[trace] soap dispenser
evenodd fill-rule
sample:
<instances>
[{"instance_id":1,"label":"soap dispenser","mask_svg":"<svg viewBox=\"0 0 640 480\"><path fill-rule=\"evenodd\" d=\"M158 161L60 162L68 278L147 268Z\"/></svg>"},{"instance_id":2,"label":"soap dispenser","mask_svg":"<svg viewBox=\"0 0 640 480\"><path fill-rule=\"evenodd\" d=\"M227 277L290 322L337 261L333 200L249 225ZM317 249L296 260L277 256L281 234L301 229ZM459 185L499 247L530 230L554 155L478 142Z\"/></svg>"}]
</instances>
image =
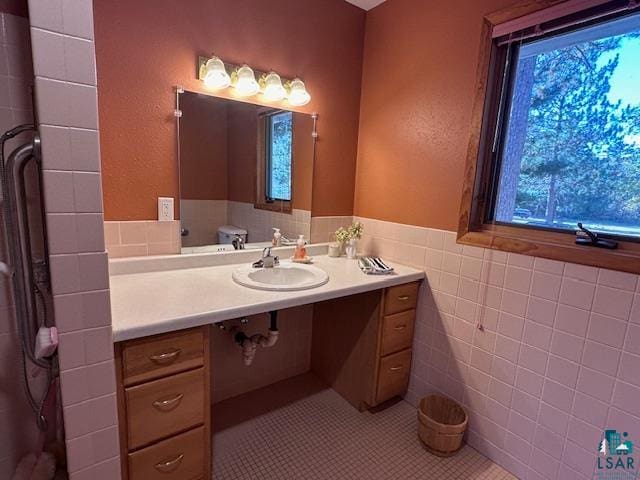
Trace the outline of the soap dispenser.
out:
<instances>
[{"instance_id":1,"label":"soap dispenser","mask_svg":"<svg viewBox=\"0 0 640 480\"><path fill-rule=\"evenodd\" d=\"M306 242L304 238L304 235L300 234L296 242L296 247L294 255L294 259L299 260L303 260L307 258L307 254L305 244L306 246Z\"/></svg>"},{"instance_id":2,"label":"soap dispenser","mask_svg":"<svg viewBox=\"0 0 640 480\"><path fill-rule=\"evenodd\" d=\"M282 235L279 228L274 227L273 230L274 230L272 242L272 246L276 247L280 247L282 242Z\"/></svg>"}]
</instances>

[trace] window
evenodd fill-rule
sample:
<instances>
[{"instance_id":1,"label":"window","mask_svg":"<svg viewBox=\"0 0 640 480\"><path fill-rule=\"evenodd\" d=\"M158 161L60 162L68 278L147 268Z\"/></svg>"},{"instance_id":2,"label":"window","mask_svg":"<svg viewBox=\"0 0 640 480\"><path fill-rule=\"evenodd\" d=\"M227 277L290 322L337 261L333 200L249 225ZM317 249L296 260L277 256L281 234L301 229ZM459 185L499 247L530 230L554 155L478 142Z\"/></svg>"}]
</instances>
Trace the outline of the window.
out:
<instances>
[{"instance_id":1,"label":"window","mask_svg":"<svg viewBox=\"0 0 640 480\"><path fill-rule=\"evenodd\" d=\"M266 123L265 148L266 158L265 181L265 193L267 202L282 201L291 201L292 185L292 150L293 132L292 128L293 118L292 112L278 112L267 116Z\"/></svg>"},{"instance_id":2,"label":"window","mask_svg":"<svg viewBox=\"0 0 640 480\"><path fill-rule=\"evenodd\" d=\"M547 2L552 7L542 8L543 2L526 2L485 17L472 126L458 236L461 243L640 273L640 13L632 2L614 0L580 11L583 1ZM577 243L578 223L610 242ZM592 247L616 244L616 251Z\"/></svg>"},{"instance_id":3,"label":"window","mask_svg":"<svg viewBox=\"0 0 640 480\"><path fill-rule=\"evenodd\" d=\"M493 191L492 217L497 222L536 228L548 228L574 233L578 222L597 232L640 239L640 13L540 39L512 43L508 45L506 78L512 85L504 85L502 109L506 112L500 123L495 150L498 162L496 187Z\"/></svg>"}]
</instances>

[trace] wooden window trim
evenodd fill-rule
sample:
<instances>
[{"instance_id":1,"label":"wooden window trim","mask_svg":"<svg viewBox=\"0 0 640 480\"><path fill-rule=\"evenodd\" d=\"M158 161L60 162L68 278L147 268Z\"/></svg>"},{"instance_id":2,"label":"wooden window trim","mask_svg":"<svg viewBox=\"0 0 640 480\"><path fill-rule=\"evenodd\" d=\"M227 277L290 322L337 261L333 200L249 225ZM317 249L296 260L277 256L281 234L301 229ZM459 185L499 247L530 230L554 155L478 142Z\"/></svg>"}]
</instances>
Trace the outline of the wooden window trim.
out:
<instances>
[{"instance_id":1,"label":"wooden window trim","mask_svg":"<svg viewBox=\"0 0 640 480\"><path fill-rule=\"evenodd\" d=\"M259 203L258 202L254 204L254 208L259 210L263 210L282 213L289 214L293 214L293 209L290 201L274 201L273 203L269 203L265 202Z\"/></svg>"},{"instance_id":2,"label":"wooden window trim","mask_svg":"<svg viewBox=\"0 0 640 480\"><path fill-rule=\"evenodd\" d=\"M496 64L500 61L493 40L493 29L498 25L529 15L565 2L561 0L526 0L513 6L490 14L484 17L482 26L476 84L473 103L471 128L465 168L457 238L458 243L562 261L640 274L640 243L621 241L617 250L607 250L594 247L576 245L574 236L564 233L499 225L484 222L488 201L486 197L487 183L491 177L491 162L486 150L491 148L491 140L497 117L495 95L498 79Z\"/></svg>"}]
</instances>

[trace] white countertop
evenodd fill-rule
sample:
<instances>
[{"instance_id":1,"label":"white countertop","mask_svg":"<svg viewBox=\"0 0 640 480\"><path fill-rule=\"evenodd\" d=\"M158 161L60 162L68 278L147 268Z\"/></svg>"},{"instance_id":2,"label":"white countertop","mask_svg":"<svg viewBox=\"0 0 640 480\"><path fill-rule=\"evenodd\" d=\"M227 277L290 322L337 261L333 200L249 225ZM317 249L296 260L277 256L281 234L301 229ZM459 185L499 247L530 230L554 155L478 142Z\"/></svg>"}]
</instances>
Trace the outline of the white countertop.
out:
<instances>
[{"instance_id":1,"label":"white countertop","mask_svg":"<svg viewBox=\"0 0 640 480\"><path fill-rule=\"evenodd\" d=\"M314 265L329 273L329 282L321 287L302 291L280 292L256 290L238 285L232 279L232 272L242 264L234 264L112 275L110 279L113 337L116 342L188 328L270 311L283 309L402 284L423 279L425 272L387 261L396 270L393 275L366 275L361 272L356 261L343 258L331 258L324 255L315 256Z\"/></svg>"}]
</instances>

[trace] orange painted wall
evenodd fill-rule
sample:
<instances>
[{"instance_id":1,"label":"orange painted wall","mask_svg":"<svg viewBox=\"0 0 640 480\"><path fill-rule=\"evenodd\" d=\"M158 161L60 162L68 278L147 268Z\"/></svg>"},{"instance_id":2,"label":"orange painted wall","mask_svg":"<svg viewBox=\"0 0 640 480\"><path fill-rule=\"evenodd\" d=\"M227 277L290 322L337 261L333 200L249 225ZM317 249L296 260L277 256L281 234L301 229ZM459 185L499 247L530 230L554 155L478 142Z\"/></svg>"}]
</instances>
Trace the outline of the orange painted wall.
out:
<instances>
[{"instance_id":1,"label":"orange painted wall","mask_svg":"<svg viewBox=\"0 0 640 480\"><path fill-rule=\"evenodd\" d=\"M181 187L180 198L192 200L226 200L228 195L227 180L228 163L227 158L227 115L228 109L226 104L217 102L211 97L186 93L181 98L180 107L183 113L180 122L180 179Z\"/></svg>"},{"instance_id":2,"label":"orange painted wall","mask_svg":"<svg viewBox=\"0 0 640 480\"><path fill-rule=\"evenodd\" d=\"M254 203L257 180L256 174L257 162L256 150L258 139L258 119L255 107L239 108L235 105L228 110L228 161L229 165L228 182L229 187L228 200L240 202Z\"/></svg>"},{"instance_id":3,"label":"orange painted wall","mask_svg":"<svg viewBox=\"0 0 640 480\"><path fill-rule=\"evenodd\" d=\"M186 92L181 96L180 107L182 113L180 125L180 198L192 200L228 200L251 203L255 203L257 176L258 109L263 108L240 102L222 101L216 97ZM309 114L294 113L293 124L293 208L311 210L313 179L313 146L312 142L313 120Z\"/></svg>"},{"instance_id":4,"label":"orange painted wall","mask_svg":"<svg viewBox=\"0 0 640 480\"><path fill-rule=\"evenodd\" d=\"M515 0L441 0L435 1L413 0L389 0L367 14L355 202L355 215L456 231L468 141L482 18L486 14L515 3Z\"/></svg>"},{"instance_id":5,"label":"orange painted wall","mask_svg":"<svg viewBox=\"0 0 640 480\"><path fill-rule=\"evenodd\" d=\"M313 161L313 142L311 134L313 131L313 119L307 115L295 114L293 120L293 138L292 153L294 161L293 168L293 182L292 191L293 201L292 205L294 209L311 210L312 205L313 173L314 164Z\"/></svg>"},{"instance_id":6,"label":"orange painted wall","mask_svg":"<svg viewBox=\"0 0 640 480\"><path fill-rule=\"evenodd\" d=\"M173 86L180 84L191 91L203 88L196 77L196 56L215 53L231 63L247 63L261 70L275 69L285 77L302 76L314 100L299 111L319 113L319 141L314 174L313 215L348 215L352 214L358 127L365 12L341 0L193 0L186 2L171 0L94 0L94 9L105 220L140 220L157 218L157 196L178 196Z\"/></svg>"}]
</instances>

